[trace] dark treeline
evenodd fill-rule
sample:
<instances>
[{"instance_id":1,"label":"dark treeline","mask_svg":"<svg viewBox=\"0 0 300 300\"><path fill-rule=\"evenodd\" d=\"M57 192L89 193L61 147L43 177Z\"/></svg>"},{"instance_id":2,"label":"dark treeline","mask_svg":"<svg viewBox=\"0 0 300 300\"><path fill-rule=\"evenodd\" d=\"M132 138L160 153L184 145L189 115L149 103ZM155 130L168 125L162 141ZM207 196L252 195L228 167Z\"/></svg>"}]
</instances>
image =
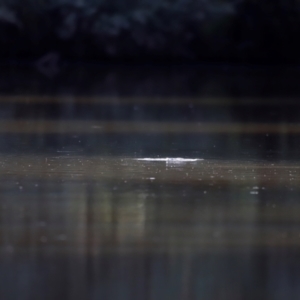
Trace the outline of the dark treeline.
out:
<instances>
[{"instance_id":1,"label":"dark treeline","mask_svg":"<svg viewBox=\"0 0 300 300\"><path fill-rule=\"evenodd\" d=\"M300 0L267 0L263 1L251 0L197 0L142 0L89 0L82 1L42 0L2 0L0 6L0 59L7 61L20 60L35 60L48 54L58 55L66 60L77 61L165 61L240 63L298 63L299 59L300 44L297 40L300 30Z\"/></svg>"}]
</instances>

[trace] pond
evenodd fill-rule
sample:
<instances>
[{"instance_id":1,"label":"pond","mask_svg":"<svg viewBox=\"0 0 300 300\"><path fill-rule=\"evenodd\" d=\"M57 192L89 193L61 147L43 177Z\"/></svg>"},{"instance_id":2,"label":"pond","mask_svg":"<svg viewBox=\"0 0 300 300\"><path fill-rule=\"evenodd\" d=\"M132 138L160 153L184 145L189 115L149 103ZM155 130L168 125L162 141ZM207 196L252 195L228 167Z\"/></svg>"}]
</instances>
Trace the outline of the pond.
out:
<instances>
[{"instance_id":1,"label":"pond","mask_svg":"<svg viewBox=\"0 0 300 300\"><path fill-rule=\"evenodd\" d=\"M58 75L50 78L27 66L2 67L0 106L0 292L3 299L108 299L112 300L153 299L299 299L300 259L300 148L299 71L291 69L270 69L204 66L192 67L134 67L84 66L64 66Z\"/></svg>"}]
</instances>

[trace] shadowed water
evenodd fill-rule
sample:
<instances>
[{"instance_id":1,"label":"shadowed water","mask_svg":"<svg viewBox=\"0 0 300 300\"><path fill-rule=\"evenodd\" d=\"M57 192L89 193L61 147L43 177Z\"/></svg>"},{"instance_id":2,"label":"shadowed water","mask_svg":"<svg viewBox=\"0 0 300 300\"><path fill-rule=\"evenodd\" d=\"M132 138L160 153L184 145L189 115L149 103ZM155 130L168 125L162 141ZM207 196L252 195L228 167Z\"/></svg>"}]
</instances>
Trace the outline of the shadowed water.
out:
<instances>
[{"instance_id":1,"label":"shadowed water","mask_svg":"<svg viewBox=\"0 0 300 300\"><path fill-rule=\"evenodd\" d=\"M144 71L140 73L115 71L98 92L86 85L88 75L96 82L95 69L81 71L82 81L60 83L20 70L0 83L7 88L0 98L0 299L121 299L183 299L299 299L300 259L300 200L300 151L298 147L300 140L299 108L295 73L235 70L231 76L218 72L215 80L208 76L195 80L201 72L197 69L187 75L164 70L152 77ZM179 78L187 78L175 92L172 88ZM125 83L131 82L133 90L124 92ZM276 79L276 85L270 87L268 75ZM30 74L27 79L31 86L26 89L24 74ZM203 92L208 90L209 83L218 88ZM138 81L134 84L129 79L130 75ZM234 90L228 90L229 78ZM274 90L281 91L276 99ZM201 70L208 75L214 71ZM169 73L169 79L161 76Z\"/></svg>"}]
</instances>

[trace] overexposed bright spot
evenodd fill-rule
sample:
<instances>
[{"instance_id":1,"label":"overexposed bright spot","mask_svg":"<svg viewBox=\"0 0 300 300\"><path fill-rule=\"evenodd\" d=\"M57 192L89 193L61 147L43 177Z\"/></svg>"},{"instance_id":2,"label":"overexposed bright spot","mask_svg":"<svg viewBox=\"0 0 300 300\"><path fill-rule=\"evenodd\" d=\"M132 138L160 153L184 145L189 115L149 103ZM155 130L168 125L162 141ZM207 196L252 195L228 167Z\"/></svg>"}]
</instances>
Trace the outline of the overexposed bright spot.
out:
<instances>
[{"instance_id":1,"label":"overexposed bright spot","mask_svg":"<svg viewBox=\"0 0 300 300\"><path fill-rule=\"evenodd\" d=\"M139 158L135 160L142 161L147 161L151 162L158 161L174 163L180 163L191 162L202 161L205 159L191 158L172 158L166 157L168 158Z\"/></svg>"}]
</instances>

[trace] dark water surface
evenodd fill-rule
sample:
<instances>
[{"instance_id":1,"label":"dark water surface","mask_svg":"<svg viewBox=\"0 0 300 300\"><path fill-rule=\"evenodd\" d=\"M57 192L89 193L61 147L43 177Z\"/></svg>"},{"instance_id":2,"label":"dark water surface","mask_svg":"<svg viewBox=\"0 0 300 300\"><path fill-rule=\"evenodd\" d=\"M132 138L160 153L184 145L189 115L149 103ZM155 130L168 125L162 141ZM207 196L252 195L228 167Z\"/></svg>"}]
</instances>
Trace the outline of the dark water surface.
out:
<instances>
[{"instance_id":1,"label":"dark water surface","mask_svg":"<svg viewBox=\"0 0 300 300\"><path fill-rule=\"evenodd\" d=\"M120 68L112 70L100 66L85 68L66 67L55 78L47 78L35 71L25 68L2 68L0 107L0 297L5 300L64 299L150 300L181 299L233 300L238 299L299 299L300 294L300 134L299 71L283 69L266 70L241 68L196 68L187 70L178 68Z\"/></svg>"}]
</instances>

